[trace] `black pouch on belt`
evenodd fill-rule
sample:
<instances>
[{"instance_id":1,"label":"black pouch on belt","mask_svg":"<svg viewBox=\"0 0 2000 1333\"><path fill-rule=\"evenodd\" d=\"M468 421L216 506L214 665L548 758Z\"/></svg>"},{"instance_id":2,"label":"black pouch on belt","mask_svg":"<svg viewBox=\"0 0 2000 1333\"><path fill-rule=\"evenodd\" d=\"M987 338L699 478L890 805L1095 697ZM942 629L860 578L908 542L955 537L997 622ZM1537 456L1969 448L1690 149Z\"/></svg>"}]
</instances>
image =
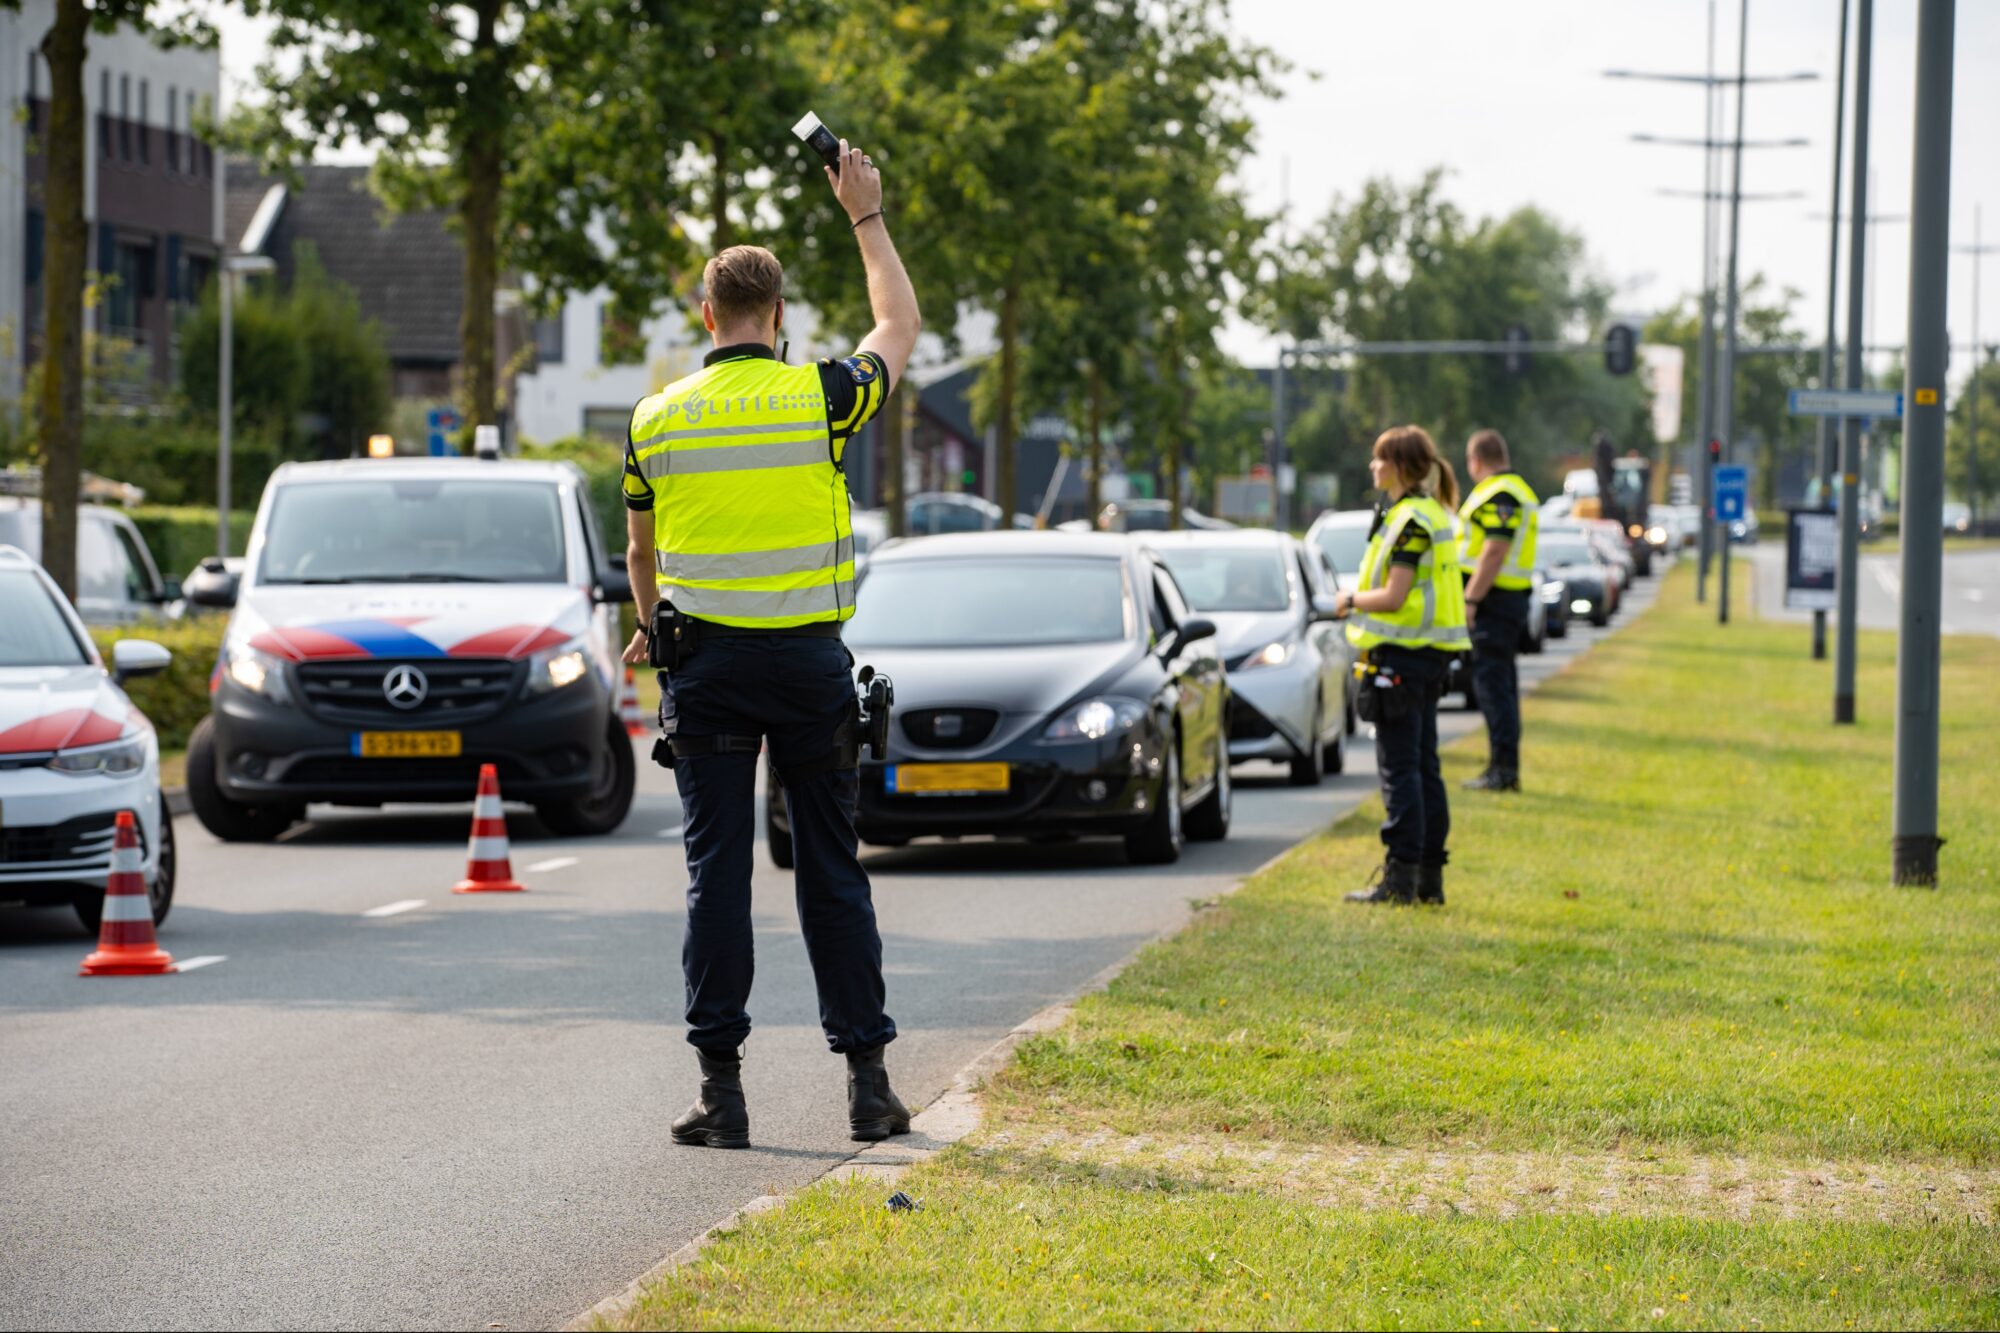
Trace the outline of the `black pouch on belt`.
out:
<instances>
[{"instance_id":1,"label":"black pouch on belt","mask_svg":"<svg viewBox=\"0 0 2000 1333\"><path fill-rule=\"evenodd\" d=\"M1362 721L1373 723L1395 722L1407 716L1415 706L1414 690L1396 673L1370 663L1360 663L1354 668L1360 683L1356 699L1356 713Z\"/></svg>"},{"instance_id":2,"label":"black pouch on belt","mask_svg":"<svg viewBox=\"0 0 2000 1333\"><path fill-rule=\"evenodd\" d=\"M662 600L654 606L648 637L648 662L656 669L671 671L679 667L694 653L698 640L694 620L678 612L669 602Z\"/></svg>"}]
</instances>

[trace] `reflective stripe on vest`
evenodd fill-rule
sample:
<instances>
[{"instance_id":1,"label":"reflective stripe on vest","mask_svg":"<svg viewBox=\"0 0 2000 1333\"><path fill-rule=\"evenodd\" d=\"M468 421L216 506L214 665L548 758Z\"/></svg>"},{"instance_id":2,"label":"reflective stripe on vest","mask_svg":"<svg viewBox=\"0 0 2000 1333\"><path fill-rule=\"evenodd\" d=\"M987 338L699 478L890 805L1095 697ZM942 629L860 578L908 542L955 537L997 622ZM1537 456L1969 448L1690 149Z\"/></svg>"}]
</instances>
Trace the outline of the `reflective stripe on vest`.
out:
<instances>
[{"instance_id":1,"label":"reflective stripe on vest","mask_svg":"<svg viewBox=\"0 0 2000 1333\"><path fill-rule=\"evenodd\" d=\"M1430 547L1419 560L1410 594L1396 612L1356 612L1350 615L1346 631L1349 641L1361 650L1389 642L1402 647L1456 650L1468 647L1471 641L1465 622L1463 591L1450 533L1451 515L1430 497L1408 496L1390 508L1379 531L1370 541L1361 564L1360 587L1364 592L1386 586L1394 547L1408 523L1419 523L1430 536Z\"/></svg>"},{"instance_id":2,"label":"reflective stripe on vest","mask_svg":"<svg viewBox=\"0 0 2000 1333\"><path fill-rule=\"evenodd\" d=\"M631 435L638 468L653 493L657 584L661 594L685 614L735 628L779 628L849 619L854 611L854 557L849 498L839 463L845 445L832 439L817 365L791 366L762 357L740 357L710 366L642 401L634 412Z\"/></svg>"},{"instance_id":3,"label":"reflective stripe on vest","mask_svg":"<svg viewBox=\"0 0 2000 1333\"><path fill-rule=\"evenodd\" d=\"M1519 506L1520 524L1494 580L1494 586L1505 589L1524 590L1531 587L1538 542L1539 498L1518 473L1508 472L1489 477L1475 485L1458 512L1467 525L1461 560L1470 574L1488 537L1475 518L1476 511L1496 495L1504 493L1514 498Z\"/></svg>"}]
</instances>

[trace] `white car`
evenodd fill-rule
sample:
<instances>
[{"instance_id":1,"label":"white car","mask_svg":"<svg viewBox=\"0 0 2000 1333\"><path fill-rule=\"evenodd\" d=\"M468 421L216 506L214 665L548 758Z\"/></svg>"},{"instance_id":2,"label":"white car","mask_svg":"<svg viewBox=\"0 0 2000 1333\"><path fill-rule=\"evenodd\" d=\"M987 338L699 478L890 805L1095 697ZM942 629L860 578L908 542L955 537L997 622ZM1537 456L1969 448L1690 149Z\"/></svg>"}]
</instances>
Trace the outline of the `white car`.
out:
<instances>
[{"instance_id":1,"label":"white car","mask_svg":"<svg viewBox=\"0 0 2000 1333\"><path fill-rule=\"evenodd\" d=\"M124 695L122 681L163 670L172 659L166 648L145 640L119 641L108 672L75 610L39 565L17 548L0 545L0 904L73 907L87 930L97 931L111 862L117 812L135 812L142 846L142 864L156 924L165 918L172 901L175 862L172 826L161 796L157 737L151 724Z\"/></svg>"}]
</instances>

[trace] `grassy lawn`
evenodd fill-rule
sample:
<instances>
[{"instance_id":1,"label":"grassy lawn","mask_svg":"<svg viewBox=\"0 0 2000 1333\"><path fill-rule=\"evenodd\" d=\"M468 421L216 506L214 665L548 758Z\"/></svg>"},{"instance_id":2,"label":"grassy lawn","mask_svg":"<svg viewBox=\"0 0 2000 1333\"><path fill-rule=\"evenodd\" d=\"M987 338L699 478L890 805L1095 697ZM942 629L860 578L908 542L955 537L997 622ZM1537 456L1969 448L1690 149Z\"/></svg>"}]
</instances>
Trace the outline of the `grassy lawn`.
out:
<instances>
[{"instance_id":1,"label":"grassy lawn","mask_svg":"<svg viewBox=\"0 0 2000 1333\"><path fill-rule=\"evenodd\" d=\"M698 1263L662 1281L633 1316L634 1326L1329 1326L1993 1326L2000 1318L2000 874L1998 641L1953 638L1944 649L1944 890L1893 890L1888 883L1894 644L1890 635L1862 636L1859 727L1831 727L1829 666L1811 662L1796 626L1713 625L1680 568L1653 613L1540 690L1527 705L1526 795L1458 800L1445 910L1354 909L1337 900L1380 856L1372 801L1145 956L1061 1030L1031 1042L989 1090L983 1129L899 1182L925 1211L891 1216L880 1183L824 1184L718 1242ZM1477 737L1446 755L1453 784L1484 756Z\"/></svg>"}]
</instances>

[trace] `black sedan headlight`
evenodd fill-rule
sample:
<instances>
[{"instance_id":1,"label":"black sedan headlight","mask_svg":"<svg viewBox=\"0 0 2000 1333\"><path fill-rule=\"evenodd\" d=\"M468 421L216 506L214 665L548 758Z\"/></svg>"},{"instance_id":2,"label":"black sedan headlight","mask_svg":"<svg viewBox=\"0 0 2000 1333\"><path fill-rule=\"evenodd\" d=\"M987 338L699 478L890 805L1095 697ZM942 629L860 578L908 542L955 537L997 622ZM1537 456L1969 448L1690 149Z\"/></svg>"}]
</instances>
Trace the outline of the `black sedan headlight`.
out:
<instances>
[{"instance_id":1,"label":"black sedan headlight","mask_svg":"<svg viewBox=\"0 0 2000 1333\"><path fill-rule=\"evenodd\" d=\"M1104 696L1080 702L1065 710L1049 723L1042 734L1046 740L1100 740L1127 730L1144 718L1147 708L1141 700L1116 696Z\"/></svg>"}]
</instances>

